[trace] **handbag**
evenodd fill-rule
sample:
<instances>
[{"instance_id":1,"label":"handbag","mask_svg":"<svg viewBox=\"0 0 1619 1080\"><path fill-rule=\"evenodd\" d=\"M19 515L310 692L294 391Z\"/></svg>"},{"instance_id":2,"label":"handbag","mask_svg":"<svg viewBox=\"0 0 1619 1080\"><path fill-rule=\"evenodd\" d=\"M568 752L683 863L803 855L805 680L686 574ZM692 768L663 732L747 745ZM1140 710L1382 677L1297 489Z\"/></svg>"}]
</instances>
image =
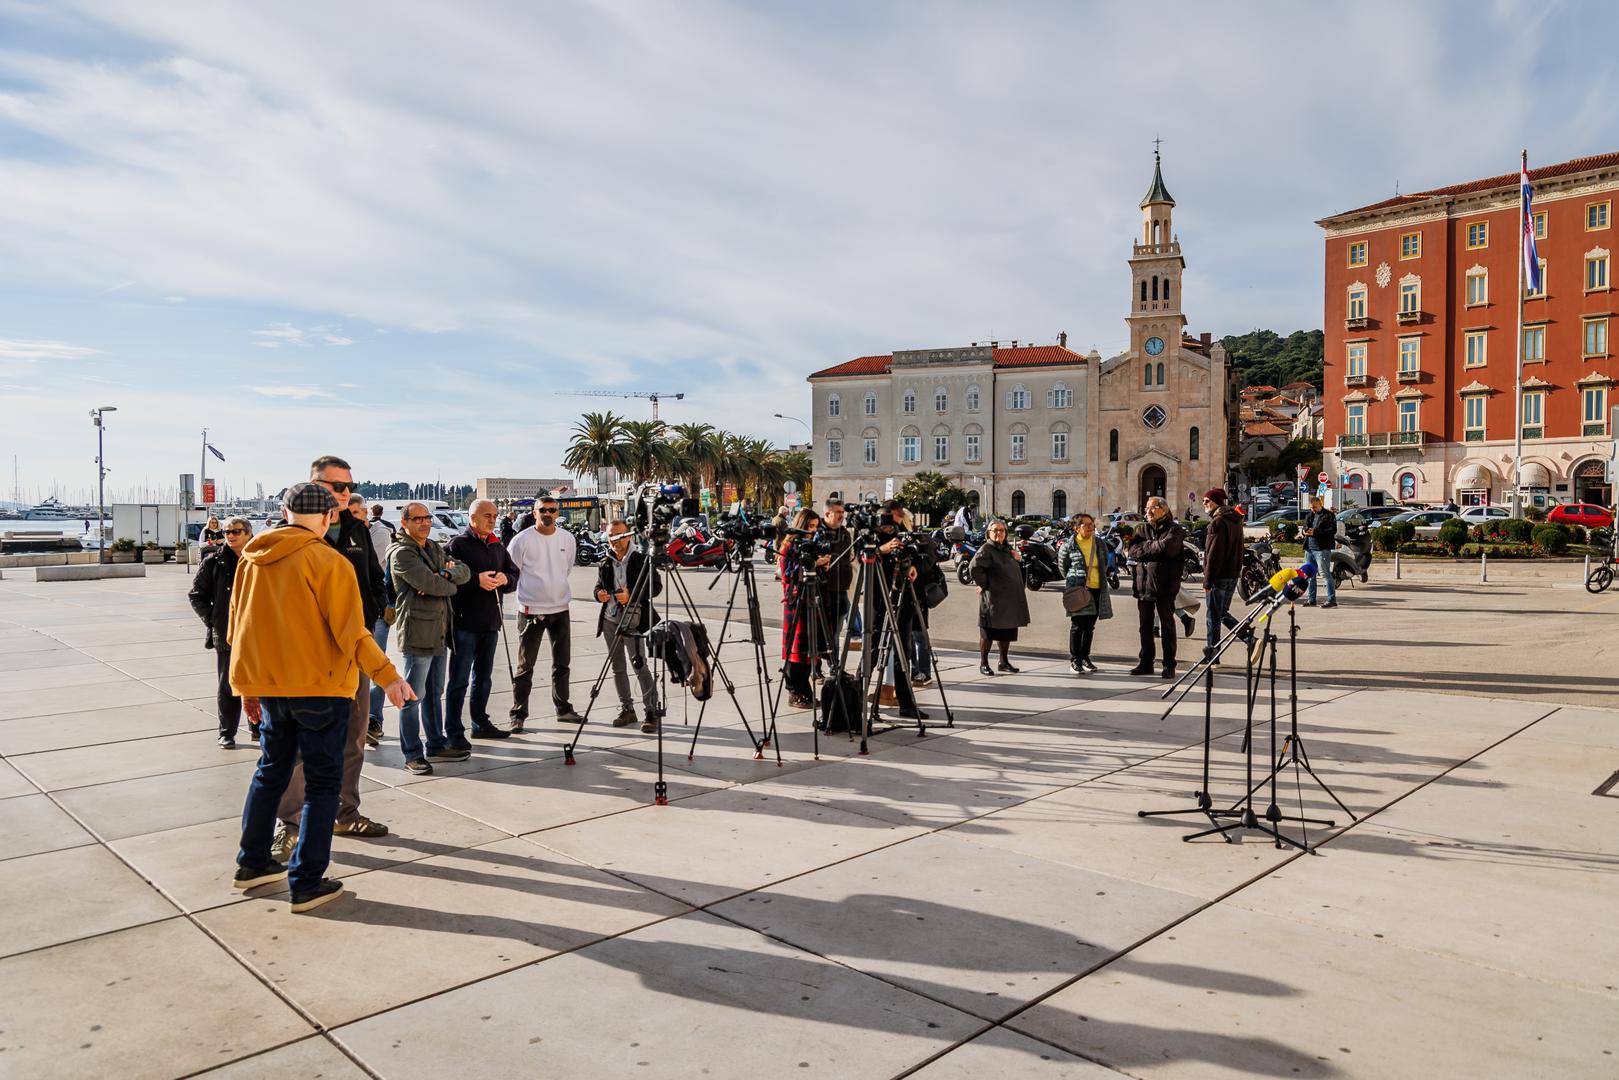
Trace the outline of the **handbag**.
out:
<instances>
[{"instance_id":1,"label":"handbag","mask_svg":"<svg viewBox=\"0 0 1619 1080\"><path fill-rule=\"evenodd\" d=\"M922 598L925 607L930 610L938 608L948 596L948 586L942 575L930 582L924 587Z\"/></svg>"},{"instance_id":2,"label":"handbag","mask_svg":"<svg viewBox=\"0 0 1619 1080\"><path fill-rule=\"evenodd\" d=\"M1072 615L1092 605L1094 601L1093 594L1087 586L1082 584L1065 588L1062 594L1062 602L1064 610L1068 615Z\"/></svg>"}]
</instances>

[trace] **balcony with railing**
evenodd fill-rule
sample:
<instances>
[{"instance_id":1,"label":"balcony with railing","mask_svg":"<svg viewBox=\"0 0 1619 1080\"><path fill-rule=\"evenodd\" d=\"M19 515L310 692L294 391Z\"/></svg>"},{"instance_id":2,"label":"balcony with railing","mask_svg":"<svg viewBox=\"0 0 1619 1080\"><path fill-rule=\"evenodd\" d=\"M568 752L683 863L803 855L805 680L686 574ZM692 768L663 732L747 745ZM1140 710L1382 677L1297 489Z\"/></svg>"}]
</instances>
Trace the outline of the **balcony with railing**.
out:
<instances>
[{"instance_id":1,"label":"balcony with railing","mask_svg":"<svg viewBox=\"0 0 1619 1080\"><path fill-rule=\"evenodd\" d=\"M1421 373L1420 369L1404 369L1397 372L1397 381L1402 384L1414 384L1421 381Z\"/></svg>"},{"instance_id":2,"label":"balcony with railing","mask_svg":"<svg viewBox=\"0 0 1619 1080\"><path fill-rule=\"evenodd\" d=\"M1363 387L1368 385L1368 377L1364 374L1346 374L1344 377L1344 383L1346 387Z\"/></svg>"},{"instance_id":3,"label":"balcony with railing","mask_svg":"<svg viewBox=\"0 0 1619 1080\"><path fill-rule=\"evenodd\" d=\"M1351 315L1345 318L1345 327L1346 331L1366 330L1370 324L1369 318L1364 315Z\"/></svg>"},{"instance_id":4,"label":"balcony with railing","mask_svg":"<svg viewBox=\"0 0 1619 1080\"><path fill-rule=\"evenodd\" d=\"M1341 434L1337 436L1337 446L1340 451L1376 451L1421 450L1425 444L1425 433L1421 431L1398 431L1394 432L1376 432L1356 434Z\"/></svg>"},{"instance_id":5,"label":"balcony with railing","mask_svg":"<svg viewBox=\"0 0 1619 1080\"><path fill-rule=\"evenodd\" d=\"M1178 241L1172 241L1167 243L1145 244L1138 243L1133 245L1133 252L1134 256L1157 255L1172 255L1177 256L1181 255L1181 247Z\"/></svg>"},{"instance_id":6,"label":"balcony with railing","mask_svg":"<svg viewBox=\"0 0 1619 1080\"><path fill-rule=\"evenodd\" d=\"M1415 309L1406 309L1398 312L1397 317L1397 322L1401 325L1412 325L1418 323L1422 317L1422 311Z\"/></svg>"}]
</instances>

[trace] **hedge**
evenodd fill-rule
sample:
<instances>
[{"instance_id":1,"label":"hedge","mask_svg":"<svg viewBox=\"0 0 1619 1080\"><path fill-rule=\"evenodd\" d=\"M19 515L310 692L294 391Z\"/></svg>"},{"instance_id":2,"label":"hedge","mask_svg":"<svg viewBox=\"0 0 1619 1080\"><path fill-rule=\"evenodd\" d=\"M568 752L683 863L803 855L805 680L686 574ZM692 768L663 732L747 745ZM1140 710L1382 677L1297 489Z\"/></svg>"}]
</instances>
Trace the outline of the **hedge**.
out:
<instances>
[{"instance_id":1,"label":"hedge","mask_svg":"<svg viewBox=\"0 0 1619 1080\"><path fill-rule=\"evenodd\" d=\"M1476 558L1486 553L1490 559L1526 559L1535 557L1535 549L1529 544L1503 543L1501 544L1468 544L1461 549L1461 556L1465 558Z\"/></svg>"},{"instance_id":2,"label":"hedge","mask_svg":"<svg viewBox=\"0 0 1619 1080\"><path fill-rule=\"evenodd\" d=\"M1415 522L1403 521L1378 527L1373 530L1373 540L1379 550L1386 552L1393 552L1399 549L1400 545L1415 539Z\"/></svg>"},{"instance_id":3,"label":"hedge","mask_svg":"<svg viewBox=\"0 0 1619 1080\"><path fill-rule=\"evenodd\" d=\"M1550 555L1561 555L1568 549L1569 537L1565 529L1557 525L1541 524L1532 528L1531 539L1534 547Z\"/></svg>"},{"instance_id":4,"label":"hedge","mask_svg":"<svg viewBox=\"0 0 1619 1080\"><path fill-rule=\"evenodd\" d=\"M1458 553L1469 538L1469 526L1462 519L1452 518L1443 522L1440 526L1437 537L1439 544L1452 553Z\"/></svg>"}]
</instances>

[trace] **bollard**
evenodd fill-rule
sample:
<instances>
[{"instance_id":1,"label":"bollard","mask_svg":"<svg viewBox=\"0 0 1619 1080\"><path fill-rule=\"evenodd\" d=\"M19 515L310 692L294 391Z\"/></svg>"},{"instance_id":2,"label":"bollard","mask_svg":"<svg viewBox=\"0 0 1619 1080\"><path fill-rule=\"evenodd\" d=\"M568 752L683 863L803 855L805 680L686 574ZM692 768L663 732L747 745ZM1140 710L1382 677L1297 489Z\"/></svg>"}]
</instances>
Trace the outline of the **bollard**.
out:
<instances>
[{"instance_id":1,"label":"bollard","mask_svg":"<svg viewBox=\"0 0 1619 1080\"><path fill-rule=\"evenodd\" d=\"M1487 574L1487 551L1481 549L1480 555L1481 561L1481 574L1480 579L1481 583L1487 583L1488 579Z\"/></svg>"},{"instance_id":2,"label":"bollard","mask_svg":"<svg viewBox=\"0 0 1619 1080\"><path fill-rule=\"evenodd\" d=\"M1401 580L1401 569L1400 554L1397 549L1394 554L1394 576L1395 580Z\"/></svg>"},{"instance_id":3,"label":"bollard","mask_svg":"<svg viewBox=\"0 0 1619 1080\"><path fill-rule=\"evenodd\" d=\"M1584 581L1589 580L1590 576L1590 556L1587 552L1584 557L1584 566L1581 580Z\"/></svg>"}]
</instances>

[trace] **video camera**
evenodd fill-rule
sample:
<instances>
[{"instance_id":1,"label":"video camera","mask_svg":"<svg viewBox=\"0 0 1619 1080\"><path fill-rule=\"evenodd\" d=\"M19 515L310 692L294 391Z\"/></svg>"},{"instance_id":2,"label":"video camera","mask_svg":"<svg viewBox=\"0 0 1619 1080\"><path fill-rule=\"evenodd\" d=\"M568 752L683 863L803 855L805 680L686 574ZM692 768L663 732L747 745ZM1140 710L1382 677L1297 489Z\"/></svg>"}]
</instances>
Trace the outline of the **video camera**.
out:
<instances>
[{"instance_id":1,"label":"video camera","mask_svg":"<svg viewBox=\"0 0 1619 1080\"><path fill-rule=\"evenodd\" d=\"M682 516L685 502L685 491L682 485L647 483L638 490L633 507L633 528L656 541L667 541L672 523Z\"/></svg>"},{"instance_id":2,"label":"video camera","mask_svg":"<svg viewBox=\"0 0 1619 1080\"><path fill-rule=\"evenodd\" d=\"M774 527L770 521L758 518L750 518L745 511L738 507L730 513L715 519L712 525L712 531L717 536L736 542L739 546L762 542L768 542L774 539Z\"/></svg>"},{"instance_id":3,"label":"video camera","mask_svg":"<svg viewBox=\"0 0 1619 1080\"><path fill-rule=\"evenodd\" d=\"M821 556L831 554L834 546L833 540L829 532L821 530L808 530L787 528L784 535L792 540L792 549L799 554L801 560L806 559L812 560Z\"/></svg>"}]
</instances>

